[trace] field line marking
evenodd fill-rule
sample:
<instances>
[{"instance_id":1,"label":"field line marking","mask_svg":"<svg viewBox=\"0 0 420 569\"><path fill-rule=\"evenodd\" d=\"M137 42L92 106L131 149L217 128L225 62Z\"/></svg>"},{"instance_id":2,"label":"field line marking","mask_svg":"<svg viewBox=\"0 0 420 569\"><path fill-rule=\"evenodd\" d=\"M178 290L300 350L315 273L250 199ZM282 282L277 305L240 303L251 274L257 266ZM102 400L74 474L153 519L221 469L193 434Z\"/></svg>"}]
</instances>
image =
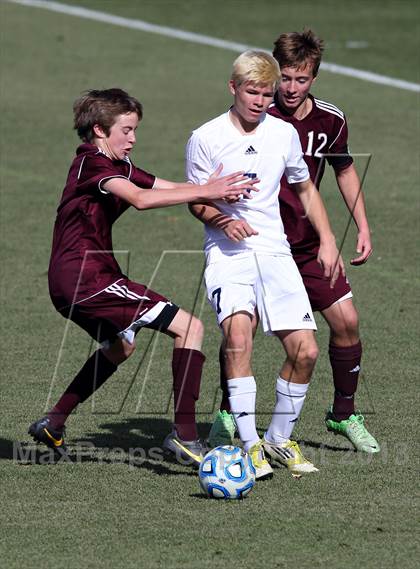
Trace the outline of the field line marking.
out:
<instances>
[{"instance_id":1,"label":"field line marking","mask_svg":"<svg viewBox=\"0 0 420 569\"><path fill-rule=\"evenodd\" d=\"M7 2L27 6L41 8L56 12L124 27L134 29L196 43L224 49L236 52L242 52L248 49L264 49L257 47L212 37L165 26L156 25L140 20L122 17L82 7L64 4L47 0L2 0ZM336 74L347 76L370 82L414 92L420 92L420 84L394 78L375 73L333 63L324 62L320 64L322 70Z\"/></svg>"}]
</instances>

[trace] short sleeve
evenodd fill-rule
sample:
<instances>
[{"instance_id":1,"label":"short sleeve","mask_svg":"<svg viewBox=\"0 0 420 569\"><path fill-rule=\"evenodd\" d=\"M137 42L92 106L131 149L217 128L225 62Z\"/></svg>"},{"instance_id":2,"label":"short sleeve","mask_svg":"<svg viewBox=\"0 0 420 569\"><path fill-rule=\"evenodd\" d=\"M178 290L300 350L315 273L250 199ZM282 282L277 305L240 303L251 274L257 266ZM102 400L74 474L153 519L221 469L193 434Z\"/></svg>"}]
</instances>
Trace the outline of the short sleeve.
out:
<instances>
[{"instance_id":1,"label":"short sleeve","mask_svg":"<svg viewBox=\"0 0 420 569\"><path fill-rule=\"evenodd\" d=\"M137 186L146 189L152 189L155 182L156 176L153 175L137 167L133 166L129 180Z\"/></svg>"},{"instance_id":2,"label":"short sleeve","mask_svg":"<svg viewBox=\"0 0 420 569\"><path fill-rule=\"evenodd\" d=\"M290 150L286 160L285 174L289 184L297 183L305 181L309 179L309 171L304 159L301 145L298 133L294 127L291 127L292 133L290 140Z\"/></svg>"},{"instance_id":3,"label":"short sleeve","mask_svg":"<svg viewBox=\"0 0 420 569\"><path fill-rule=\"evenodd\" d=\"M107 157L101 153L89 154L83 157L80 165L77 177L77 187L79 191L87 192L95 192L97 189L106 194L101 188L101 184L106 180L117 177L126 177L122 171Z\"/></svg>"},{"instance_id":4,"label":"short sleeve","mask_svg":"<svg viewBox=\"0 0 420 569\"><path fill-rule=\"evenodd\" d=\"M186 179L190 182L196 184L203 184L207 182L213 170L210 152L206 148L204 144L196 133L193 132L188 141L186 148Z\"/></svg>"},{"instance_id":5,"label":"short sleeve","mask_svg":"<svg viewBox=\"0 0 420 569\"><path fill-rule=\"evenodd\" d=\"M336 172L342 171L352 164L353 160L349 153L348 146L348 128L346 119L343 115L343 118L335 123L335 128L334 137L329 147L329 155L327 158L328 163L333 167Z\"/></svg>"}]
</instances>

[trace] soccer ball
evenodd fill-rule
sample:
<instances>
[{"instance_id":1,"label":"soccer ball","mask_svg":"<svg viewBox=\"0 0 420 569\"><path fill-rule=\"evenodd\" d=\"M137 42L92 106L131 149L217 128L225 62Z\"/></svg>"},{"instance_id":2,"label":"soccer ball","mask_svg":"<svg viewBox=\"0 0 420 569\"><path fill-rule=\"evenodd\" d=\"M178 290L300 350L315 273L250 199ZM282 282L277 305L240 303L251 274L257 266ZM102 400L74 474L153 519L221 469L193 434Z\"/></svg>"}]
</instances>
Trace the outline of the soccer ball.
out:
<instances>
[{"instance_id":1,"label":"soccer ball","mask_svg":"<svg viewBox=\"0 0 420 569\"><path fill-rule=\"evenodd\" d=\"M249 455L244 453L239 447L231 446L220 446L215 448L205 455L199 469L199 479L201 487L206 494L210 497L218 499L241 499L248 495L255 483L255 469Z\"/></svg>"}]
</instances>

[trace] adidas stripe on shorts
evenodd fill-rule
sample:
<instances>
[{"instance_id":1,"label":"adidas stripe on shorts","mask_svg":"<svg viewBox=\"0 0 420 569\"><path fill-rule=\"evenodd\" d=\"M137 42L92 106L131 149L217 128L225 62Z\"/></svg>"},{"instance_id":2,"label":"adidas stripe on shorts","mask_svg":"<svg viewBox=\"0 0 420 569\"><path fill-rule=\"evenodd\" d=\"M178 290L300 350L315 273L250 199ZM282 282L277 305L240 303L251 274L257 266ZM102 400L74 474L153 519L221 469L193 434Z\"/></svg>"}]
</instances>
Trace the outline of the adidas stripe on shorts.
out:
<instances>
[{"instance_id":1,"label":"adidas stripe on shorts","mask_svg":"<svg viewBox=\"0 0 420 569\"><path fill-rule=\"evenodd\" d=\"M134 282L124 276L102 290L60 311L65 317L72 320L91 335L96 341L100 343L120 337L132 343L136 334L140 328L145 327L160 330L166 330L180 308L163 296L141 284Z\"/></svg>"}]
</instances>

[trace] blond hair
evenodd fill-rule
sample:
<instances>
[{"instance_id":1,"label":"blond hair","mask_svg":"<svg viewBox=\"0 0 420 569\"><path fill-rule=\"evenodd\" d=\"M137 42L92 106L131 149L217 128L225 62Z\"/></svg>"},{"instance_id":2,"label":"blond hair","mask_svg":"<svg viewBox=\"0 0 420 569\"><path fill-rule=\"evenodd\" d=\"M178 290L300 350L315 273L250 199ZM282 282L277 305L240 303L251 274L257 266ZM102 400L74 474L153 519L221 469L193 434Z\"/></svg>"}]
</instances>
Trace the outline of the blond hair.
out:
<instances>
[{"instance_id":1,"label":"blond hair","mask_svg":"<svg viewBox=\"0 0 420 569\"><path fill-rule=\"evenodd\" d=\"M275 88L280 79L280 69L277 61L268 53L264 51L252 50L248 50L239 55L233 64L231 79L236 87L246 82L251 82L257 85L263 84L271 85Z\"/></svg>"}]
</instances>

